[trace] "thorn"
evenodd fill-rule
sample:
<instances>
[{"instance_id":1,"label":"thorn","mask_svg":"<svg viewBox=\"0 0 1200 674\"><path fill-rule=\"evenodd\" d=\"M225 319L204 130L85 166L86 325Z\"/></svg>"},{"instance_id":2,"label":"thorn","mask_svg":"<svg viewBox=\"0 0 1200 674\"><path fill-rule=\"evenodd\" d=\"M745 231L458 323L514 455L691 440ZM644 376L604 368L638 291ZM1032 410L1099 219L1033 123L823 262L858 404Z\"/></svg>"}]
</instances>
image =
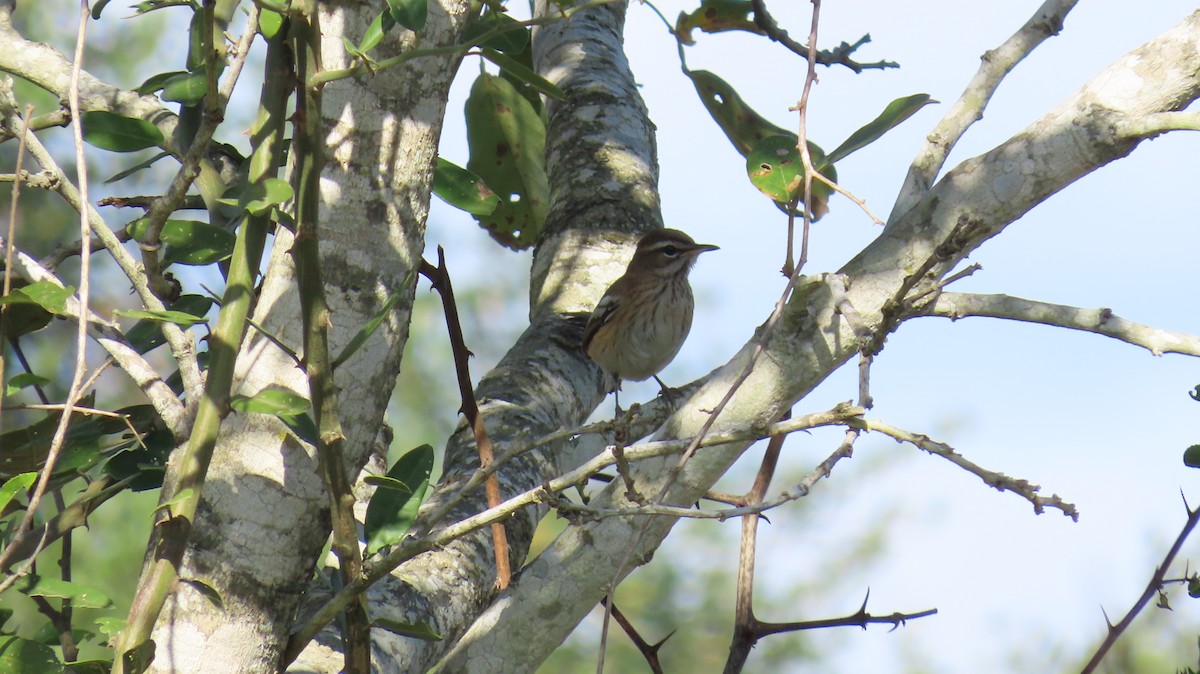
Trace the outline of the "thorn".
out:
<instances>
[{"instance_id":1,"label":"thorn","mask_svg":"<svg viewBox=\"0 0 1200 674\"><path fill-rule=\"evenodd\" d=\"M678 630L673 630L662 639L656 643L652 645L652 649L656 651L672 637Z\"/></svg>"},{"instance_id":2,"label":"thorn","mask_svg":"<svg viewBox=\"0 0 1200 674\"><path fill-rule=\"evenodd\" d=\"M859 610L859 613L865 613L869 598L870 594L870 589L868 586L864 600Z\"/></svg>"},{"instance_id":3,"label":"thorn","mask_svg":"<svg viewBox=\"0 0 1200 674\"><path fill-rule=\"evenodd\" d=\"M1101 604L1101 610L1108 628L1110 630L1114 629L1114 625L1111 622L1104 607Z\"/></svg>"}]
</instances>

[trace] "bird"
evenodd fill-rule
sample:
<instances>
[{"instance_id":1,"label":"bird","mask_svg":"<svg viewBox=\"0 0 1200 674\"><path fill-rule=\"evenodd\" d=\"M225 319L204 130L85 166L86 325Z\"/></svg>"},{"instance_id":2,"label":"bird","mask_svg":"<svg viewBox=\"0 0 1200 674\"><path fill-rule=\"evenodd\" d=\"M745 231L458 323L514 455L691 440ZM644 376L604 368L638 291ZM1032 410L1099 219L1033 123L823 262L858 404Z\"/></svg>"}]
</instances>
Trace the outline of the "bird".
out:
<instances>
[{"instance_id":1,"label":"bird","mask_svg":"<svg viewBox=\"0 0 1200 674\"><path fill-rule=\"evenodd\" d=\"M584 330L583 349L592 361L618 379L614 391L620 390L620 381L643 381L653 377L666 393L669 389L657 376L677 355L690 330L693 318L694 300L688 276L700 254L719 249L716 245L696 243L687 233L673 229L656 229L646 234L639 240L634 254L623 275L608 288L589 317Z\"/></svg>"}]
</instances>

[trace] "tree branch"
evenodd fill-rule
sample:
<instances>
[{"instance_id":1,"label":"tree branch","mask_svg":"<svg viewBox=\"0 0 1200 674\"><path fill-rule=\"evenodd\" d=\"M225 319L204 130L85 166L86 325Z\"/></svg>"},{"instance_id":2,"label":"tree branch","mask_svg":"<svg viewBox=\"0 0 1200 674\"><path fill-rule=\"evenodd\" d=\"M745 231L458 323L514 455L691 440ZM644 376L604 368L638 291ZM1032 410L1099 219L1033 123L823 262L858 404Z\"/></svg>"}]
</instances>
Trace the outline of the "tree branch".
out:
<instances>
[{"instance_id":1,"label":"tree branch","mask_svg":"<svg viewBox=\"0 0 1200 674\"><path fill-rule=\"evenodd\" d=\"M914 206L929 191L950 152L972 124L982 119L984 109L1006 75L1044 41L1061 32L1066 16L1079 0L1046 0L1023 26L999 47L983 54L979 68L962 94L925 140L911 166L889 218L889 222L898 218Z\"/></svg>"},{"instance_id":2,"label":"tree branch","mask_svg":"<svg viewBox=\"0 0 1200 674\"><path fill-rule=\"evenodd\" d=\"M1146 349L1157 357L1170 352L1200 357L1200 336L1162 329L1130 321L1115 315L1109 308L1088 309L1024 299L1002 294L985 294L941 292L933 302L919 309L920 315L944 317L953 320L977 316L1005 319L1060 327L1103 335Z\"/></svg>"}]
</instances>

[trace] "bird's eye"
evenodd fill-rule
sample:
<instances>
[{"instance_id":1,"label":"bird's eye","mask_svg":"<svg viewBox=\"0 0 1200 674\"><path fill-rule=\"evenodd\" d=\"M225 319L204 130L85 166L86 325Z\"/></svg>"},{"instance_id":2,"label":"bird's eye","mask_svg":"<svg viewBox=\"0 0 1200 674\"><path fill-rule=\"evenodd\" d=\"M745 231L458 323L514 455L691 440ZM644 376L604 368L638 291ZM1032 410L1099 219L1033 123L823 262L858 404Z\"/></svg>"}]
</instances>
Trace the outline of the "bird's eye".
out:
<instances>
[{"instance_id":1,"label":"bird's eye","mask_svg":"<svg viewBox=\"0 0 1200 674\"><path fill-rule=\"evenodd\" d=\"M668 245L661 249L663 254L668 257L672 258L678 256L679 252L679 249L673 245Z\"/></svg>"}]
</instances>

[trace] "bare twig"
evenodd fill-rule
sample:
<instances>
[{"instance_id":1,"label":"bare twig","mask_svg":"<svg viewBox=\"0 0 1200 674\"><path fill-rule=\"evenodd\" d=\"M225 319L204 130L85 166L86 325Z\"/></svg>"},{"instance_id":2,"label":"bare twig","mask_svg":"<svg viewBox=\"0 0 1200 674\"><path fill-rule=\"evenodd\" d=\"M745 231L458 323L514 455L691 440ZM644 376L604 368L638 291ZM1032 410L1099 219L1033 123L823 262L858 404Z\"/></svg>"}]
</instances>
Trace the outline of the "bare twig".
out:
<instances>
[{"instance_id":1,"label":"bare twig","mask_svg":"<svg viewBox=\"0 0 1200 674\"><path fill-rule=\"evenodd\" d=\"M393 547L383 559L365 564L362 577L342 589L294 632L288 648L288 654L296 654L350 602L373 583L416 555L439 547L480 528L506 519L522 508L546 500L548 495L572 488L604 469L617 463L611 451L606 451L574 469L535 488L509 498L497 507L451 523L434 530L432 523L440 522L453 506L452 502L444 504L428 517L423 531L414 531ZM843 404L829 411L804 415L764 429L748 429L715 433L704 439L700 446L706 446L764 438L775 434L831 425L841 425L862 414L862 409ZM629 446L624 450L628 459L634 461L680 453L696 441L691 438L657 441ZM797 488L807 489L829 471L837 459L831 456L818 468L822 473L806 478ZM468 482L467 487L479 485L487 472L479 469Z\"/></svg>"},{"instance_id":2,"label":"bare twig","mask_svg":"<svg viewBox=\"0 0 1200 674\"><path fill-rule=\"evenodd\" d=\"M968 460L947 444L937 442L924 435L912 433L873 419L864 419L862 425L865 430L872 432L879 432L901 442L911 444L929 453L943 458L975 475L988 485L1000 491L1011 491L1026 499L1033 505L1036 514L1042 514L1046 508L1055 508L1073 520L1078 521L1079 513L1074 505L1064 501L1057 495L1046 497L1038 495L1041 487L1023 479L1013 478L998 472L987 470Z\"/></svg>"},{"instance_id":3,"label":"bare twig","mask_svg":"<svg viewBox=\"0 0 1200 674\"><path fill-rule=\"evenodd\" d=\"M4 555L0 555L0 567L10 548L17 548L32 530L32 523L54 471L54 467L63 448L74 405L82 396L86 365L86 349L88 330L87 312L90 289L90 256L87 244L90 240L91 230L87 209L81 208L79 212L81 240L85 242L81 262L78 296L81 309L77 322L76 341L76 353L71 384L64 404L64 408L51 441L38 481L26 507L26 511ZM79 120L79 75L82 65L89 11L87 0L80 0L79 20L70 88L68 97L73 119ZM88 203L87 163L84 155L81 125L73 124L78 183L82 201ZM32 137L26 133L22 137L26 139Z\"/></svg>"},{"instance_id":4,"label":"bare twig","mask_svg":"<svg viewBox=\"0 0 1200 674\"><path fill-rule=\"evenodd\" d=\"M1200 336L1163 329L1127 320L1116 315L1108 308L1087 309L1031 300L1000 294L985 294L941 292L934 301L920 310L921 315L945 317L954 320L966 317L981 316L1049 325L1099 334L1147 349L1156 356L1171 353L1200 356Z\"/></svg>"},{"instance_id":5,"label":"bare twig","mask_svg":"<svg viewBox=\"0 0 1200 674\"><path fill-rule=\"evenodd\" d=\"M999 47L984 54L978 70L960 97L928 136L913 162L889 218L889 222L894 221L914 206L929 190L954 146L972 124L982 118L984 109L1005 76L1040 44L1060 31L1066 16L1079 0L1046 0L1023 26Z\"/></svg>"},{"instance_id":6,"label":"bare twig","mask_svg":"<svg viewBox=\"0 0 1200 674\"><path fill-rule=\"evenodd\" d=\"M1156 569L1142 594L1121 620L1115 625L1108 623L1108 630L1106 636L1089 661L1081 671L1081 674L1091 674L1098 666L1114 643L1128 628L1154 595L1161 590L1167 571L1187 538L1200 520L1200 509L1192 510L1184 498L1184 505L1188 515L1184 525L1176 539Z\"/></svg>"},{"instance_id":7,"label":"bare twig","mask_svg":"<svg viewBox=\"0 0 1200 674\"><path fill-rule=\"evenodd\" d=\"M738 569L736 587L735 623L728 656L724 670L725 674L733 674L741 671L757 638L755 631L756 618L753 609L754 574L757 549L757 528L761 514L755 513L742 517ZM742 499L742 505L749 506L761 504L774 474L786 435L776 435L771 438L751 488ZM790 410L783 419L790 416Z\"/></svg>"},{"instance_id":8,"label":"bare twig","mask_svg":"<svg viewBox=\"0 0 1200 674\"><path fill-rule=\"evenodd\" d=\"M437 268L422 258L420 269L421 274L431 281L433 288L438 291L442 299L454 360L461 401L461 410L474 435L480 458L480 469L486 471L494 462L494 452L475 398L469 371L470 352L465 344L449 274L445 264L444 249L439 245ZM496 588L502 590L511 582L511 569L506 532L502 523L496 522L492 527L494 551L497 571ZM484 482L488 507L493 508L500 504L501 496L498 480L493 472L488 475Z\"/></svg>"},{"instance_id":9,"label":"bare twig","mask_svg":"<svg viewBox=\"0 0 1200 674\"><path fill-rule=\"evenodd\" d=\"M850 56L861 46L871 41L870 35L865 35L852 44L843 42L835 49L816 52L815 62L828 66L842 64L857 74L867 69L879 69L898 68L900 64L885 60L863 63L852 60ZM767 37L807 60L813 52L813 47L800 44L790 37L786 31L779 27L773 16L767 10L764 0L751 0L754 23Z\"/></svg>"},{"instance_id":10,"label":"bare twig","mask_svg":"<svg viewBox=\"0 0 1200 674\"><path fill-rule=\"evenodd\" d=\"M645 659L653 674L665 674L658 656L659 650L674 633L673 631L658 642L651 644L642 637L630 621L611 600L611 595L606 595L604 601L613 604L609 608L613 617Z\"/></svg>"},{"instance_id":11,"label":"bare twig","mask_svg":"<svg viewBox=\"0 0 1200 674\"><path fill-rule=\"evenodd\" d=\"M18 179L13 182L11 198L7 242L5 249L5 259L2 296L8 296L12 289L12 282L16 226L18 218L18 207L22 180ZM34 106L28 105L21 120L20 139L14 172L15 176L24 176L22 165L26 148L26 141L29 131L27 121L32 113ZM7 321L10 305L5 304L0 307L0 387L7 381L5 376L6 362L4 345L7 340ZM0 413L0 432L3 428L3 417ZM2 411L3 395L0 395L0 411Z\"/></svg>"}]
</instances>

